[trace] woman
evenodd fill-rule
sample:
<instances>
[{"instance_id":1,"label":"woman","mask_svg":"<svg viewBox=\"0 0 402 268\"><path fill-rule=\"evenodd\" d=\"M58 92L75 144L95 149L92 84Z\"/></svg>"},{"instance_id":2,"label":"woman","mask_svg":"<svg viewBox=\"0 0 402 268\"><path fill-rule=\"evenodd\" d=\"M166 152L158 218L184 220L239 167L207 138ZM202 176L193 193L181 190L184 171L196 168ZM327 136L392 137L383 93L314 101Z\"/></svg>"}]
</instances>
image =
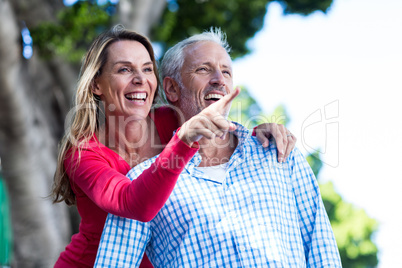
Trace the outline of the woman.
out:
<instances>
[{"instance_id":1,"label":"woman","mask_svg":"<svg viewBox=\"0 0 402 268\"><path fill-rule=\"evenodd\" d=\"M154 54L150 43L147 38L133 32L125 30L120 27L116 27L100 35L93 43L83 61L77 88L75 103L76 111L69 128L61 144L60 148L53 192L54 202L65 202L69 205L77 205L81 218L79 232L72 237L71 242L61 254L54 267L93 267L100 238L107 213L112 213L117 215L142 221L150 221L165 203L186 163L190 160L197 150L197 140L202 133L197 132L192 128L185 127L181 129L193 129L191 133L182 133L180 128L172 138L172 133L177 127L177 121L174 112L166 108L159 108L153 113L149 114L156 95L159 83ZM209 131L221 135L233 129L233 125L216 117L225 108L218 101L213 108L216 114L210 116L213 124L208 124ZM160 153L160 155L152 166L133 182L124 176L133 166ZM224 98L231 101L239 91L235 91ZM177 137L186 137L185 142ZM194 123L191 118L186 124ZM99 107L103 102L103 110ZM178 164L167 165L174 162Z\"/></svg>"}]
</instances>

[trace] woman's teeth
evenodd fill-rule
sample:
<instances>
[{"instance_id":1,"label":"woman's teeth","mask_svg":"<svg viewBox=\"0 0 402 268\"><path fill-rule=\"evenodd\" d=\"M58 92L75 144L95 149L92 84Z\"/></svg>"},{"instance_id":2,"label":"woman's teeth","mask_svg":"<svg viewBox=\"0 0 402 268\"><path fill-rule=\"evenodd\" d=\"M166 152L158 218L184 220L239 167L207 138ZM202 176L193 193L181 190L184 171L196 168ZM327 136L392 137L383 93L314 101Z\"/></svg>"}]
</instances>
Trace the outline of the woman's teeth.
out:
<instances>
[{"instance_id":1,"label":"woman's teeth","mask_svg":"<svg viewBox=\"0 0 402 268\"><path fill-rule=\"evenodd\" d=\"M146 93L128 93L130 94L126 94L125 96L128 100L135 101L145 101L147 96L146 97Z\"/></svg>"}]
</instances>

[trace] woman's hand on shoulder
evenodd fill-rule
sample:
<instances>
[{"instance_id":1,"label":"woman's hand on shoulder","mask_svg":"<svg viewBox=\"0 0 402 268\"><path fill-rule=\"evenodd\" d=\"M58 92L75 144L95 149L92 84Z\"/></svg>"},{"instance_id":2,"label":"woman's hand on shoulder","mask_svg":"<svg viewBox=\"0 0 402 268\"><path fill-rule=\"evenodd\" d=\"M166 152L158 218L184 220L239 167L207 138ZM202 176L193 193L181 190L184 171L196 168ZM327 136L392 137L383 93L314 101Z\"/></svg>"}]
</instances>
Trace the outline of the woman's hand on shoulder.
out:
<instances>
[{"instance_id":1,"label":"woman's hand on shoulder","mask_svg":"<svg viewBox=\"0 0 402 268\"><path fill-rule=\"evenodd\" d=\"M277 156L278 162L284 162L294 148L296 143L297 139L285 126L281 124L271 123L264 123L257 126L254 130L255 135L263 147L269 147L269 139L274 138L277 146L278 155Z\"/></svg>"}]
</instances>

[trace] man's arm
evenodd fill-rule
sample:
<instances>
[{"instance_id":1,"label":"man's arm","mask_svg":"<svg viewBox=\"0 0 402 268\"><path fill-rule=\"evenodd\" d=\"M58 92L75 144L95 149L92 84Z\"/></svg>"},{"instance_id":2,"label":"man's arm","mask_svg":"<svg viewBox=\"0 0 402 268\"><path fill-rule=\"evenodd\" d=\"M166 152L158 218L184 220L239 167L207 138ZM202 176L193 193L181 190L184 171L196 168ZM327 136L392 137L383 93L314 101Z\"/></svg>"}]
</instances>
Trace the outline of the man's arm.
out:
<instances>
[{"instance_id":1,"label":"man's arm","mask_svg":"<svg viewBox=\"0 0 402 268\"><path fill-rule=\"evenodd\" d=\"M103 231L98 250L94 267L139 267L144 254L145 249L151 237L150 227L150 223L145 223L126 218L120 217L112 214L108 214Z\"/></svg>"},{"instance_id":2,"label":"man's arm","mask_svg":"<svg viewBox=\"0 0 402 268\"><path fill-rule=\"evenodd\" d=\"M321 197L317 181L309 165L297 148L293 151L290 163L292 166L292 175L293 189L297 206L301 235L303 240L307 267L342 267L340 259L339 253L333 232L326 212Z\"/></svg>"}]
</instances>

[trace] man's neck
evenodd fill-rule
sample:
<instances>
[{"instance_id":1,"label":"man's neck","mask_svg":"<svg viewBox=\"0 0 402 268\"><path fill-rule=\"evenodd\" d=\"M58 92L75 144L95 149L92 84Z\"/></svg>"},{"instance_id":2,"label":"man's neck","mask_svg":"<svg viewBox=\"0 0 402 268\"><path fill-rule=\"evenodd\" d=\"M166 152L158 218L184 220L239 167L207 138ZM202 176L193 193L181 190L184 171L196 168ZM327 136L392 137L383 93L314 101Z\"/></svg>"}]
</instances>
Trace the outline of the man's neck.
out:
<instances>
[{"instance_id":1,"label":"man's neck","mask_svg":"<svg viewBox=\"0 0 402 268\"><path fill-rule=\"evenodd\" d=\"M213 139L209 140L205 138L201 139L199 142L200 147L199 152L202 158L202 160L198 167L214 166L222 164L228 162L234 151L238 143L238 139L235 135L228 133L224 139L218 138Z\"/></svg>"}]
</instances>

